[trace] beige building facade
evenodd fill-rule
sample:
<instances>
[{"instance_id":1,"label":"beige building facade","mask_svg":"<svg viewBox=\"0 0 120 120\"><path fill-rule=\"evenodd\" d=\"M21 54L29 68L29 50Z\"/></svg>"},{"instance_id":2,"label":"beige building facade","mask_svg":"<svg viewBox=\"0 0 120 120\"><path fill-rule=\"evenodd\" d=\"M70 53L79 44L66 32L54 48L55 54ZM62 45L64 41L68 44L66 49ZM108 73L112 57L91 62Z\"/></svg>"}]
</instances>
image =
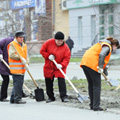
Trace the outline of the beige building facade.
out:
<instances>
[{"instance_id":1,"label":"beige building facade","mask_svg":"<svg viewBox=\"0 0 120 120\"><path fill-rule=\"evenodd\" d=\"M67 39L69 35L69 11L64 9L63 11L62 7L63 3L65 0L52 0L52 19L53 33L53 37L54 35L57 31L62 31L65 35L65 39Z\"/></svg>"}]
</instances>

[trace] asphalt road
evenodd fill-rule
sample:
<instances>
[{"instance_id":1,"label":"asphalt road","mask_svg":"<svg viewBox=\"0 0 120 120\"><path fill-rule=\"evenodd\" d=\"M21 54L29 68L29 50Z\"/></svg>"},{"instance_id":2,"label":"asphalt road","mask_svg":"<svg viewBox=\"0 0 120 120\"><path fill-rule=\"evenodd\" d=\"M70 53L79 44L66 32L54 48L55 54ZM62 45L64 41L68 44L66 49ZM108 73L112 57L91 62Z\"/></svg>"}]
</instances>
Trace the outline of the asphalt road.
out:
<instances>
[{"instance_id":1,"label":"asphalt road","mask_svg":"<svg viewBox=\"0 0 120 120\"><path fill-rule=\"evenodd\" d=\"M66 74L70 80L73 79L86 79L86 78L81 67L80 69L80 63L70 63L68 66L67 70L67 74ZM34 79L44 79L43 72L43 68L44 64L42 63L38 63L40 64L30 64L29 69L29 70L32 75ZM110 66L108 70L109 78L116 79L120 79L120 65L113 65L115 66ZM25 80L31 79L28 73L26 72L25 76Z\"/></svg>"},{"instance_id":2,"label":"asphalt road","mask_svg":"<svg viewBox=\"0 0 120 120\"><path fill-rule=\"evenodd\" d=\"M81 64L79 63L70 63L68 66L67 70L67 74L66 74L70 80L73 79L86 79L86 78L84 74L82 69L81 69L79 65ZM29 70L31 74L35 80L40 79L44 79L43 72L43 68L44 64L42 63L39 63L35 64L30 64L29 66ZM109 75L109 78L116 79L120 79L120 65L115 65L117 66L110 66L108 71ZM25 80L31 79L28 73L26 71L25 76ZM0 75L0 80L2 80L1 76ZM11 79L12 81L12 78Z\"/></svg>"},{"instance_id":3,"label":"asphalt road","mask_svg":"<svg viewBox=\"0 0 120 120\"><path fill-rule=\"evenodd\" d=\"M109 112L95 112L91 110L86 110L82 109L74 108L68 106L64 106L65 103L60 104L58 103L62 101L56 101L52 103L46 103L45 101L41 102L37 102L34 100L29 98L25 98L27 102L26 104L11 104L7 102L0 102L0 120L120 120L120 114L113 113Z\"/></svg>"},{"instance_id":4,"label":"asphalt road","mask_svg":"<svg viewBox=\"0 0 120 120\"><path fill-rule=\"evenodd\" d=\"M67 70L67 74L66 74L70 80L73 79L86 79L86 78L83 72L82 68L80 68L80 63L70 63L68 66ZM43 65L45 64L41 63L38 63L40 64L30 64L29 69L29 70L32 75L34 79L44 79L43 72ZM115 66L110 66L108 70L109 78L116 79L120 79L120 65L113 65ZM25 78L26 79L31 79L27 72L26 71Z\"/></svg>"}]
</instances>

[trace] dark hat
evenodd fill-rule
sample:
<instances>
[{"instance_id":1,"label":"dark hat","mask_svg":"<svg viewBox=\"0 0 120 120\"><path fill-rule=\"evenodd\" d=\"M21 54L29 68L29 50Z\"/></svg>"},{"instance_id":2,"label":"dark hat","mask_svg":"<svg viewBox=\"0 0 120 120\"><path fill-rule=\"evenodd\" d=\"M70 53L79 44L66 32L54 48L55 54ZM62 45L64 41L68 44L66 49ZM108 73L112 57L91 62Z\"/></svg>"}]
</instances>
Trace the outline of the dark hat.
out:
<instances>
[{"instance_id":1,"label":"dark hat","mask_svg":"<svg viewBox=\"0 0 120 120\"><path fill-rule=\"evenodd\" d=\"M64 39L64 34L61 32L57 32L55 35L55 39L62 40Z\"/></svg>"},{"instance_id":2,"label":"dark hat","mask_svg":"<svg viewBox=\"0 0 120 120\"><path fill-rule=\"evenodd\" d=\"M22 31L18 31L15 33L15 37L24 37L25 35L26 34Z\"/></svg>"}]
</instances>

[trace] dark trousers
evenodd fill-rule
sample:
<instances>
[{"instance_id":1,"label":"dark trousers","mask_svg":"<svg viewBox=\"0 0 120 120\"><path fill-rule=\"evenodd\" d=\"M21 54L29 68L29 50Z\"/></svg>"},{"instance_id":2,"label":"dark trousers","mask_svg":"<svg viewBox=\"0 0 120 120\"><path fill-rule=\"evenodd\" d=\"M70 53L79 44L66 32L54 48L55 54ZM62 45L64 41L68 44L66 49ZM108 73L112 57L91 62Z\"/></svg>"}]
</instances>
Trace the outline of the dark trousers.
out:
<instances>
[{"instance_id":1,"label":"dark trousers","mask_svg":"<svg viewBox=\"0 0 120 120\"><path fill-rule=\"evenodd\" d=\"M55 100L53 86L54 78L52 79L49 78L45 78L46 87L46 91L48 96L50 99ZM58 80L58 84L59 88L60 98L63 99L65 97L67 97L66 93L67 93L65 79L64 78L60 78L59 76Z\"/></svg>"},{"instance_id":2,"label":"dark trousers","mask_svg":"<svg viewBox=\"0 0 120 120\"><path fill-rule=\"evenodd\" d=\"M99 108L100 104L100 100L101 88L101 75L97 72L85 66L82 66L84 72L86 76L88 83L88 88L90 100L90 106L92 109L96 109Z\"/></svg>"},{"instance_id":3,"label":"dark trousers","mask_svg":"<svg viewBox=\"0 0 120 120\"><path fill-rule=\"evenodd\" d=\"M1 74L1 75L3 79L1 87L0 100L6 99L7 97L7 93L9 82L9 75L5 75Z\"/></svg>"},{"instance_id":4,"label":"dark trousers","mask_svg":"<svg viewBox=\"0 0 120 120\"><path fill-rule=\"evenodd\" d=\"M16 102L20 100L22 97L22 91L23 87L22 89L24 80L24 75L18 75L12 74L13 82L13 89L11 95L10 101Z\"/></svg>"}]
</instances>

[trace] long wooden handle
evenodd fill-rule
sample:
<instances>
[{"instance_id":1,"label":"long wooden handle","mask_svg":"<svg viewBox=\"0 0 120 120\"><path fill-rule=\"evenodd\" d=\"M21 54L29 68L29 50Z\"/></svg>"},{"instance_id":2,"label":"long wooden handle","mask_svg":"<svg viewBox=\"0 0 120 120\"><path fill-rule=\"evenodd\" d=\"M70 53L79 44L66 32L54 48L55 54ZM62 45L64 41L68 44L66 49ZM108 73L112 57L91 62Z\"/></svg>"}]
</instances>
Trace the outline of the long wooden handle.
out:
<instances>
[{"instance_id":1,"label":"long wooden handle","mask_svg":"<svg viewBox=\"0 0 120 120\"><path fill-rule=\"evenodd\" d=\"M9 70L10 68L9 66L4 59L1 59L2 62L6 65Z\"/></svg>"},{"instance_id":2,"label":"long wooden handle","mask_svg":"<svg viewBox=\"0 0 120 120\"><path fill-rule=\"evenodd\" d=\"M60 67L59 69L60 71L68 81L71 86L72 86L76 93L80 93L78 91L72 83L67 76ZM57 63L54 59L53 61L56 66L57 66Z\"/></svg>"},{"instance_id":3,"label":"long wooden handle","mask_svg":"<svg viewBox=\"0 0 120 120\"><path fill-rule=\"evenodd\" d=\"M31 74L27 68L27 71L34 83L37 88L38 88L38 86ZM22 61L22 58L17 50L13 44L14 43L11 43L18 55L21 61ZM26 68L26 65L25 66Z\"/></svg>"},{"instance_id":4,"label":"long wooden handle","mask_svg":"<svg viewBox=\"0 0 120 120\"><path fill-rule=\"evenodd\" d=\"M31 95L31 92L24 83L23 85L24 87Z\"/></svg>"},{"instance_id":5,"label":"long wooden handle","mask_svg":"<svg viewBox=\"0 0 120 120\"><path fill-rule=\"evenodd\" d=\"M112 84L111 83L103 72L101 72L101 73L110 86L112 86ZM100 66L97 67L100 72L102 70L98 67Z\"/></svg>"},{"instance_id":6,"label":"long wooden handle","mask_svg":"<svg viewBox=\"0 0 120 120\"><path fill-rule=\"evenodd\" d=\"M27 70L27 71L34 83L37 88L38 88L38 86L31 74L29 70Z\"/></svg>"},{"instance_id":7,"label":"long wooden handle","mask_svg":"<svg viewBox=\"0 0 120 120\"><path fill-rule=\"evenodd\" d=\"M116 90L120 89L120 84L116 87L115 91Z\"/></svg>"}]
</instances>

